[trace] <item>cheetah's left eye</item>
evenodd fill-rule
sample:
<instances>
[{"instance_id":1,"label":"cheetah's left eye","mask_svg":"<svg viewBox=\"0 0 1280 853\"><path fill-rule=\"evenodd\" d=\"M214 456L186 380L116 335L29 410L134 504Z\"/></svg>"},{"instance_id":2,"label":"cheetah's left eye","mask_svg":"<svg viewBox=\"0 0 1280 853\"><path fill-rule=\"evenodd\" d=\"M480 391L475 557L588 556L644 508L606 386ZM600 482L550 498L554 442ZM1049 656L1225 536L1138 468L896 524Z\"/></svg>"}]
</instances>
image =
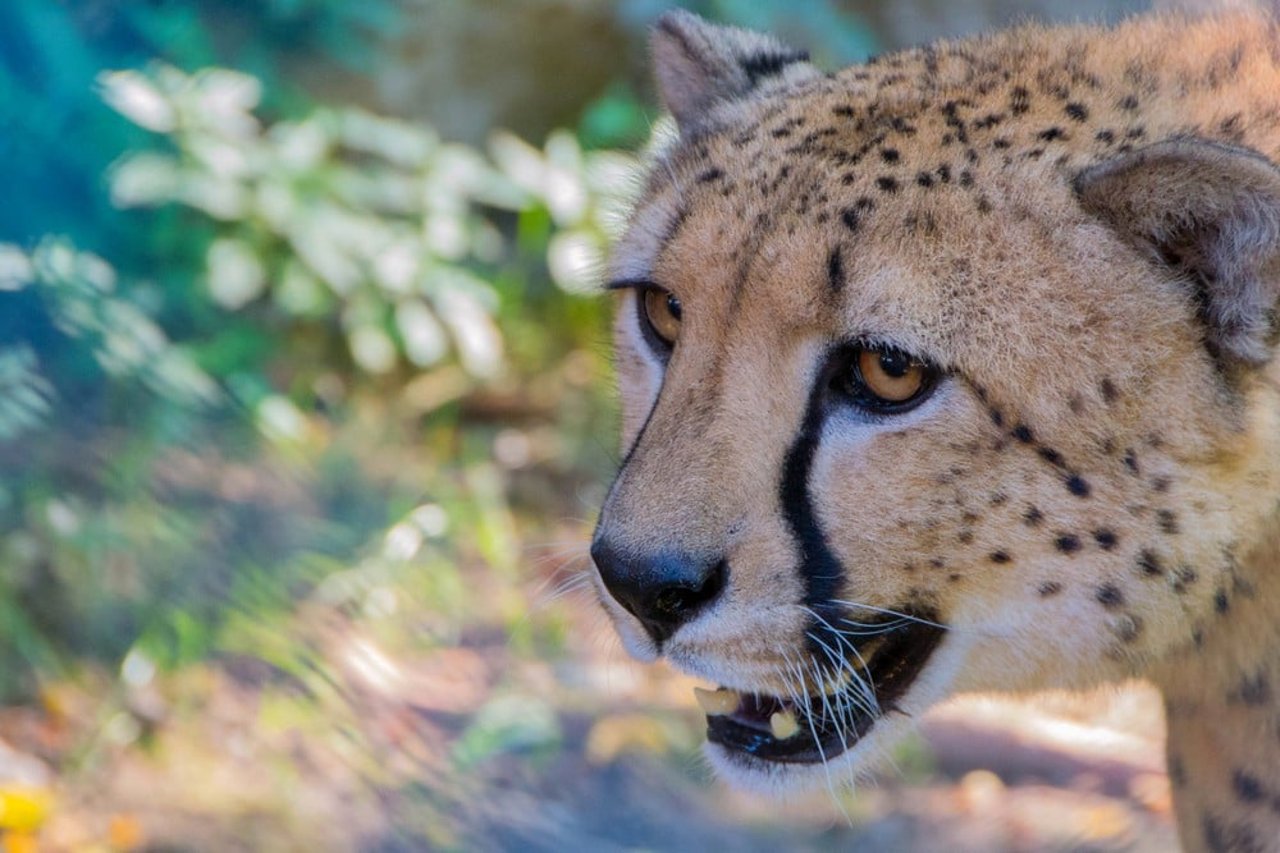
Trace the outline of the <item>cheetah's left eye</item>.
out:
<instances>
[{"instance_id":1,"label":"cheetah's left eye","mask_svg":"<svg viewBox=\"0 0 1280 853\"><path fill-rule=\"evenodd\" d=\"M831 379L833 389L862 407L874 412L889 414L903 412L922 402L935 385L938 375L936 368L896 348L867 346L854 348Z\"/></svg>"}]
</instances>

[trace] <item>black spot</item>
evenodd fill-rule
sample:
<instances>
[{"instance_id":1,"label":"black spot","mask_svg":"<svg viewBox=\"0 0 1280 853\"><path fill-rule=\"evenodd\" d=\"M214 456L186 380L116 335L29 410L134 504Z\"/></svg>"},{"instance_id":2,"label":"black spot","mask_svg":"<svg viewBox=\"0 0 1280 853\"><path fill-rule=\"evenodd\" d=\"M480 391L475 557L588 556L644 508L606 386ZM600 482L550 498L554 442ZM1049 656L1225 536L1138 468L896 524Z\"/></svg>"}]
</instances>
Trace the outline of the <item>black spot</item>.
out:
<instances>
[{"instance_id":1,"label":"black spot","mask_svg":"<svg viewBox=\"0 0 1280 853\"><path fill-rule=\"evenodd\" d=\"M1115 631L1118 638L1125 643L1131 643L1138 638L1142 632L1143 626L1143 620L1138 616L1131 613L1126 613L1120 618L1115 626Z\"/></svg>"},{"instance_id":2,"label":"black spot","mask_svg":"<svg viewBox=\"0 0 1280 853\"><path fill-rule=\"evenodd\" d=\"M1041 131L1036 137L1045 141L1052 141L1060 139L1066 139L1067 135L1063 128L1055 126Z\"/></svg>"},{"instance_id":3,"label":"black spot","mask_svg":"<svg viewBox=\"0 0 1280 853\"><path fill-rule=\"evenodd\" d=\"M1113 403L1119 398L1119 392L1110 378L1104 378L1101 382L1099 387L1104 401L1109 404Z\"/></svg>"},{"instance_id":4,"label":"black spot","mask_svg":"<svg viewBox=\"0 0 1280 853\"><path fill-rule=\"evenodd\" d=\"M922 171L917 174L916 178L916 182L920 187L928 188L933 186L934 180L932 176L927 172Z\"/></svg>"},{"instance_id":5,"label":"black spot","mask_svg":"<svg viewBox=\"0 0 1280 853\"><path fill-rule=\"evenodd\" d=\"M1144 549L1139 554L1137 560L1137 564L1140 571L1143 575L1150 576L1157 576L1163 574L1164 569L1160 557L1150 550Z\"/></svg>"},{"instance_id":6,"label":"black spot","mask_svg":"<svg viewBox=\"0 0 1280 853\"><path fill-rule=\"evenodd\" d=\"M1016 115L1020 115L1026 113L1030 107L1030 95L1027 89L1021 86L1016 86L1011 90L1010 105L1010 110Z\"/></svg>"},{"instance_id":7,"label":"black spot","mask_svg":"<svg viewBox=\"0 0 1280 853\"><path fill-rule=\"evenodd\" d=\"M1052 465L1060 468L1064 464L1060 453L1053 449L1046 447L1041 447L1037 452L1042 459Z\"/></svg>"},{"instance_id":8,"label":"black spot","mask_svg":"<svg viewBox=\"0 0 1280 853\"><path fill-rule=\"evenodd\" d=\"M838 105L832 108L833 114L844 117L852 117L855 113L854 107L847 105Z\"/></svg>"},{"instance_id":9,"label":"black spot","mask_svg":"<svg viewBox=\"0 0 1280 853\"><path fill-rule=\"evenodd\" d=\"M1030 506L1023 515L1023 520L1028 526L1035 527L1042 522L1044 517L1042 513L1036 506Z\"/></svg>"},{"instance_id":10,"label":"black spot","mask_svg":"<svg viewBox=\"0 0 1280 853\"><path fill-rule=\"evenodd\" d=\"M1181 594L1185 592L1187 587L1193 583L1198 579L1198 574L1191 566L1183 564L1175 572L1174 581L1172 587L1176 593Z\"/></svg>"},{"instance_id":11,"label":"black spot","mask_svg":"<svg viewBox=\"0 0 1280 853\"><path fill-rule=\"evenodd\" d=\"M1231 698L1251 707L1261 707L1269 704L1272 696L1271 687L1265 672L1260 670L1251 676L1247 676L1242 679L1236 692Z\"/></svg>"},{"instance_id":12,"label":"black spot","mask_svg":"<svg viewBox=\"0 0 1280 853\"><path fill-rule=\"evenodd\" d=\"M1166 509L1157 510L1157 517L1159 526L1162 532L1169 534L1177 534L1180 529L1176 513L1174 511Z\"/></svg>"},{"instance_id":13,"label":"black spot","mask_svg":"<svg viewBox=\"0 0 1280 853\"><path fill-rule=\"evenodd\" d=\"M1157 477L1152 480L1152 486L1153 490L1159 493L1167 492L1171 484L1170 478L1162 476L1161 477Z\"/></svg>"},{"instance_id":14,"label":"black spot","mask_svg":"<svg viewBox=\"0 0 1280 853\"><path fill-rule=\"evenodd\" d=\"M1010 562L1012 558L1005 550L998 550L990 554L990 561L997 564L1006 564Z\"/></svg>"},{"instance_id":15,"label":"black spot","mask_svg":"<svg viewBox=\"0 0 1280 853\"><path fill-rule=\"evenodd\" d=\"M741 60L739 64L742 69L748 76L749 84L753 88L762 77L774 76L780 72L788 65L798 62L807 61L809 57L807 51L793 51L785 53L759 53Z\"/></svg>"},{"instance_id":16,"label":"black spot","mask_svg":"<svg viewBox=\"0 0 1280 853\"><path fill-rule=\"evenodd\" d=\"M1139 103L1138 99L1135 95L1131 94L1122 98L1118 103L1119 108L1126 111L1133 111L1137 110Z\"/></svg>"},{"instance_id":17,"label":"black spot","mask_svg":"<svg viewBox=\"0 0 1280 853\"><path fill-rule=\"evenodd\" d=\"M841 249L838 246L833 248L830 252L828 260L828 284L830 289L834 292L840 292L843 288L845 279L844 275Z\"/></svg>"},{"instance_id":18,"label":"black spot","mask_svg":"<svg viewBox=\"0 0 1280 853\"><path fill-rule=\"evenodd\" d=\"M712 167L701 173L696 179L699 184L716 181L724 177L725 172L718 167Z\"/></svg>"},{"instance_id":19,"label":"black spot","mask_svg":"<svg viewBox=\"0 0 1280 853\"><path fill-rule=\"evenodd\" d=\"M1077 536L1072 534L1062 534L1055 539L1055 548L1060 552L1066 554L1071 554L1081 549L1081 542Z\"/></svg>"},{"instance_id":20,"label":"black spot","mask_svg":"<svg viewBox=\"0 0 1280 853\"><path fill-rule=\"evenodd\" d=\"M939 166L936 172L940 181L943 183L949 183L951 179L951 170L949 165L945 164Z\"/></svg>"},{"instance_id":21,"label":"black spot","mask_svg":"<svg viewBox=\"0 0 1280 853\"><path fill-rule=\"evenodd\" d=\"M855 200L854 206L857 211L869 211L875 208L875 201L871 198L866 196L862 196Z\"/></svg>"},{"instance_id":22,"label":"black spot","mask_svg":"<svg viewBox=\"0 0 1280 853\"><path fill-rule=\"evenodd\" d=\"M1183 787L1187 782L1185 767L1180 757L1174 756L1170 756L1168 760L1168 776L1173 787Z\"/></svg>"},{"instance_id":23,"label":"black spot","mask_svg":"<svg viewBox=\"0 0 1280 853\"><path fill-rule=\"evenodd\" d=\"M788 127L782 127L773 130L770 135L774 138L778 138L779 139L788 137L792 134L792 129Z\"/></svg>"},{"instance_id":24,"label":"black spot","mask_svg":"<svg viewBox=\"0 0 1280 853\"><path fill-rule=\"evenodd\" d=\"M1136 126L1129 128L1126 132L1126 138L1133 140L1142 138L1145 134L1144 128L1140 126Z\"/></svg>"},{"instance_id":25,"label":"black spot","mask_svg":"<svg viewBox=\"0 0 1280 853\"><path fill-rule=\"evenodd\" d=\"M1233 772L1232 787L1237 797L1242 801L1248 804L1255 804L1263 800L1265 796L1261 781L1256 777L1239 768Z\"/></svg>"},{"instance_id":26,"label":"black spot","mask_svg":"<svg viewBox=\"0 0 1280 853\"><path fill-rule=\"evenodd\" d=\"M1059 582L1053 581L1049 581L1041 584L1038 588L1038 592L1041 597L1050 597L1059 594L1063 588Z\"/></svg>"},{"instance_id":27,"label":"black spot","mask_svg":"<svg viewBox=\"0 0 1280 853\"><path fill-rule=\"evenodd\" d=\"M974 536L971 530L962 530L957 537L958 541L962 544L969 544L973 542Z\"/></svg>"},{"instance_id":28,"label":"black spot","mask_svg":"<svg viewBox=\"0 0 1280 853\"><path fill-rule=\"evenodd\" d=\"M1265 853L1267 848L1248 824L1238 822L1226 824L1219 818L1209 814L1204 814L1202 827L1206 844L1209 850L1215 853Z\"/></svg>"},{"instance_id":29,"label":"black spot","mask_svg":"<svg viewBox=\"0 0 1280 853\"><path fill-rule=\"evenodd\" d=\"M1113 549L1118 541L1118 537L1112 530L1105 528L1099 528L1093 532L1093 536L1098 546L1104 550L1109 551Z\"/></svg>"},{"instance_id":30,"label":"black spot","mask_svg":"<svg viewBox=\"0 0 1280 853\"><path fill-rule=\"evenodd\" d=\"M880 151L881 158L887 163L894 163L898 162L900 158L900 154L897 149L889 148L885 148Z\"/></svg>"},{"instance_id":31,"label":"black spot","mask_svg":"<svg viewBox=\"0 0 1280 853\"><path fill-rule=\"evenodd\" d=\"M1113 584L1108 583L1097 588L1095 595L1096 600L1105 607L1110 608L1114 608L1120 606L1124 603L1124 596L1121 590Z\"/></svg>"},{"instance_id":32,"label":"black spot","mask_svg":"<svg viewBox=\"0 0 1280 853\"><path fill-rule=\"evenodd\" d=\"M993 424L998 427L1002 427L1004 420L1002 413L999 410L992 408L990 414Z\"/></svg>"},{"instance_id":33,"label":"black spot","mask_svg":"<svg viewBox=\"0 0 1280 853\"><path fill-rule=\"evenodd\" d=\"M1107 129L1098 131L1095 135L1095 139L1106 144L1111 144L1114 140L1114 132Z\"/></svg>"},{"instance_id":34,"label":"black spot","mask_svg":"<svg viewBox=\"0 0 1280 853\"><path fill-rule=\"evenodd\" d=\"M972 174L969 170L966 169L961 171L959 178L960 185L964 187L969 187L973 185L974 181Z\"/></svg>"},{"instance_id":35,"label":"black spot","mask_svg":"<svg viewBox=\"0 0 1280 853\"><path fill-rule=\"evenodd\" d=\"M984 214L989 213L992 209L992 205L989 199L985 195L981 195L977 200L976 205L978 212Z\"/></svg>"},{"instance_id":36,"label":"black spot","mask_svg":"<svg viewBox=\"0 0 1280 853\"><path fill-rule=\"evenodd\" d=\"M845 208L841 214L841 220L845 227L851 232L857 232L859 225L859 215L857 210L853 208Z\"/></svg>"},{"instance_id":37,"label":"black spot","mask_svg":"<svg viewBox=\"0 0 1280 853\"><path fill-rule=\"evenodd\" d=\"M899 187L898 181L893 176L882 176L876 179L876 183L879 189L890 194L896 193Z\"/></svg>"},{"instance_id":38,"label":"black spot","mask_svg":"<svg viewBox=\"0 0 1280 853\"><path fill-rule=\"evenodd\" d=\"M1215 593L1214 602L1215 611L1221 614L1227 612L1230 606L1228 595L1224 589L1220 589Z\"/></svg>"},{"instance_id":39,"label":"black spot","mask_svg":"<svg viewBox=\"0 0 1280 853\"><path fill-rule=\"evenodd\" d=\"M1034 435L1031 429L1024 424L1020 424L1013 429L1011 434L1019 441L1023 443L1032 443L1034 440Z\"/></svg>"},{"instance_id":40,"label":"black spot","mask_svg":"<svg viewBox=\"0 0 1280 853\"><path fill-rule=\"evenodd\" d=\"M1088 497L1091 492L1091 488L1087 481L1077 474L1072 474L1066 481L1066 485L1069 491L1074 495L1078 497Z\"/></svg>"},{"instance_id":41,"label":"black spot","mask_svg":"<svg viewBox=\"0 0 1280 853\"><path fill-rule=\"evenodd\" d=\"M1083 122L1087 120L1089 114L1085 105L1078 102L1069 102L1064 108L1064 112L1072 119L1079 122Z\"/></svg>"},{"instance_id":42,"label":"black spot","mask_svg":"<svg viewBox=\"0 0 1280 853\"><path fill-rule=\"evenodd\" d=\"M1005 137L998 137L992 141L993 148L1001 150L1010 148L1012 144L1011 140Z\"/></svg>"},{"instance_id":43,"label":"black spot","mask_svg":"<svg viewBox=\"0 0 1280 853\"><path fill-rule=\"evenodd\" d=\"M1125 465L1134 476L1139 475L1140 471L1137 457L1135 451L1131 448L1126 450L1123 460Z\"/></svg>"},{"instance_id":44,"label":"black spot","mask_svg":"<svg viewBox=\"0 0 1280 853\"><path fill-rule=\"evenodd\" d=\"M899 116L895 116L891 121L890 125L894 131L910 136L914 135L917 131L916 127L912 125L903 118Z\"/></svg>"}]
</instances>

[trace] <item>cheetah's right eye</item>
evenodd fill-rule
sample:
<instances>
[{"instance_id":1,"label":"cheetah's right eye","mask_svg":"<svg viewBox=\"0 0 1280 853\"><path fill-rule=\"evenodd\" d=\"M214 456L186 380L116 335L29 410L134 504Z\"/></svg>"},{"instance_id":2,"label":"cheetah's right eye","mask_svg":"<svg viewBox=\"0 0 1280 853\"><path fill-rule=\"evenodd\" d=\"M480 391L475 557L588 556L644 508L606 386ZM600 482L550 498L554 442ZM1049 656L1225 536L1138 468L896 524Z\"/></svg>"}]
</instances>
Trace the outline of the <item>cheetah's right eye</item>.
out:
<instances>
[{"instance_id":1,"label":"cheetah's right eye","mask_svg":"<svg viewBox=\"0 0 1280 853\"><path fill-rule=\"evenodd\" d=\"M673 346L678 336L681 324L682 306L678 298L669 292L657 287L647 287L640 294L642 317L655 336L667 347Z\"/></svg>"}]
</instances>

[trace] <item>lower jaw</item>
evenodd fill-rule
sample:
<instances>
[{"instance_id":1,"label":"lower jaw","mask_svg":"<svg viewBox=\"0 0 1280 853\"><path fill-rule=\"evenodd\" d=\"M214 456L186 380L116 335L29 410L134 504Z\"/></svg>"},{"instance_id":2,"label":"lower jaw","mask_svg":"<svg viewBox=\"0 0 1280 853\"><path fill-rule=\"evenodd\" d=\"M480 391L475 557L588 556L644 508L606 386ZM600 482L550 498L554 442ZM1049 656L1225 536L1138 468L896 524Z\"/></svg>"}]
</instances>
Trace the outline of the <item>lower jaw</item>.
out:
<instances>
[{"instance_id":1,"label":"lower jaw","mask_svg":"<svg viewBox=\"0 0 1280 853\"><path fill-rule=\"evenodd\" d=\"M866 735L874 725L874 719L868 719L865 726L858 726L856 730L846 730L842 736L802 733L789 740L801 739L803 746L790 746L787 740L778 740L767 733L748 730L743 727L732 729L723 723L728 718L708 717L707 740L724 750L725 754L735 758L749 756L754 760L777 764L809 765L828 762L847 751Z\"/></svg>"},{"instance_id":2,"label":"lower jaw","mask_svg":"<svg viewBox=\"0 0 1280 853\"><path fill-rule=\"evenodd\" d=\"M818 697L810 700L809 706L829 712L802 717L797 732L781 739L762 725L735 720L733 715L708 715L707 740L735 765L750 768L766 765L823 765L852 748L868 734L883 715L898 708L898 704L926 666L946 632L929 619L896 631L886 639L870 661L869 676L876 689L874 709L847 697ZM756 705L782 700L757 698L753 699ZM832 705L840 708L840 712L830 712Z\"/></svg>"}]
</instances>

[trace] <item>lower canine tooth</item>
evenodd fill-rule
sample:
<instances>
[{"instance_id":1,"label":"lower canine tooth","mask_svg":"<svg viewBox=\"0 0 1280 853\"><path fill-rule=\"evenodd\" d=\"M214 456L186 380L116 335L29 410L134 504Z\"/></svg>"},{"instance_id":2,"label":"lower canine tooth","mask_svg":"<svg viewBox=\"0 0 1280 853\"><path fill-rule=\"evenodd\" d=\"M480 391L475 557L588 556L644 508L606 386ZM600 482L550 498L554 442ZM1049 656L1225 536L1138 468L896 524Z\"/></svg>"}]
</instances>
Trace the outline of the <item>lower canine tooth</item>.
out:
<instances>
[{"instance_id":1,"label":"lower canine tooth","mask_svg":"<svg viewBox=\"0 0 1280 853\"><path fill-rule=\"evenodd\" d=\"M740 703L740 695L735 691L723 688L712 691L697 687L693 688L696 700L706 714L711 715L727 715L733 713L738 707Z\"/></svg>"},{"instance_id":2,"label":"lower canine tooth","mask_svg":"<svg viewBox=\"0 0 1280 853\"><path fill-rule=\"evenodd\" d=\"M796 734L800 727L793 712L787 711L779 711L772 714L770 718L771 732L775 739L784 740Z\"/></svg>"}]
</instances>

